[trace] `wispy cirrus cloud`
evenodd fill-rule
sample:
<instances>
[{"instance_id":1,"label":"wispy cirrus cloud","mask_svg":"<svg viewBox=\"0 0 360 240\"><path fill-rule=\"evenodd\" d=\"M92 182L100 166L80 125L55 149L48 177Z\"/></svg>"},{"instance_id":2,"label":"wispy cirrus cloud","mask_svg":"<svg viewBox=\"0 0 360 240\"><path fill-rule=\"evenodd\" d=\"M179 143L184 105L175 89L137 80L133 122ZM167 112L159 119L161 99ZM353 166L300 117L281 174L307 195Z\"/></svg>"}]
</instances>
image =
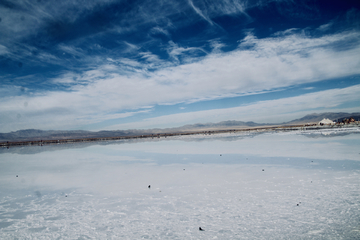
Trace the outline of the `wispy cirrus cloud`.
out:
<instances>
[{"instance_id":1,"label":"wispy cirrus cloud","mask_svg":"<svg viewBox=\"0 0 360 240\"><path fill-rule=\"evenodd\" d=\"M169 54L171 58L175 60L175 62L179 63L179 58L180 56L183 58L187 59L191 62L194 57L195 56L200 53L204 54L208 54L205 50L200 47L187 47L189 48L180 47L176 44L174 42L170 41L169 43L169 47L167 48L168 54Z\"/></svg>"},{"instance_id":2,"label":"wispy cirrus cloud","mask_svg":"<svg viewBox=\"0 0 360 240\"><path fill-rule=\"evenodd\" d=\"M322 81L360 75L360 56L359 10L346 3L337 4L340 14L335 14L326 8L323 16L331 16L326 19L314 20L321 4L310 3L299 5L298 1L264 1L210 0L158 1L142 0L134 2L128 1L61 1L14 1L0 4L0 70L1 76L0 93L0 102L1 121L4 131L22 128L39 126L43 128L68 128L101 123L109 120L120 121L142 115L168 114L156 112L157 106L181 104L180 108L192 109L185 104L205 103L209 100L216 100L244 96L260 96L264 93L282 92L300 85L303 91L321 91L313 84ZM355 80L346 86L357 84ZM297 8L302 14L296 14Z\"/></svg>"},{"instance_id":3,"label":"wispy cirrus cloud","mask_svg":"<svg viewBox=\"0 0 360 240\"><path fill-rule=\"evenodd\" d=\"M125 129L138 127L142 128L173 127L187 124L198 123L218 122L228 120L254 121L261 123L279 123L293 120L293 119L302 117L307 114L313 113L314 111L318 112L340 111L355 112L360 110L360 107L342 107L341 105L347 104L360 103L359 97L360 91L360 85L354 86L342 89L333 89L291 97L274 100L261 101L237 107L190 112L173 114L151 118L147 118L139 122L120 124L107 127L107 129Z\"/></svg>"},{"instance_id":4,"label":"wispy cirrus cloud","mask_svg":"<svg viewBox=\"0 0 360 240\"><path fill-rule=\"evenodd\" d=\"M203 13L199 8L195 6L192 0L188 0L189 4L200 17L201 17L211 25L214 25L215 24L208 16L203 14Z\"/></svg>"},{"instance_id":5,"label":"wispy cirrus cloud","mask_svg":"<svg viewBox=\"0 0 360 240\"><path fill-rule=\"evenodd\" d=\"M12 121L15 129L18 113L28 122L37 122L41 124L42 120L57 122L60 118L62 126L77 126L83 124L86 116L94 115L86 121L89 124L101 121L105 118L112 119L129 116L125 112L143 113L142 109L150 106L203 101L258 93L305 83L360 74L360 41L350 49L337 49L338 44L349 39L360 39L359 32L348 32L340 34L329 35L318 38L309 37L302 34L285 34L283 37L260 39L250 35L241 42L237 50L226 53L211 53L201 59L187 64L162 67L154 71L133 71L128 74L123 75L123 69L112 60L112 64L106 64L79 74L75 72L68 72L53 81L57 84L70 84L69 91L65 92L52 91L31 95L3 98L1 108L3 121ZM327 108L336 107L337 103L325 98L316 99L317 94L306 96L307 101L302 103L301 98L287 99L276 104L264 105L263 109L257 108L246 116L255 116L255 112L262 112L268 109L275 112L283 109L297 111L301 111L305 105L309 109L315 109L322 106ZM356 101L357 92L359 87L354 87L355 94L348 89L352 101ZM144 57L151 62L159 62L159 59L151 59L153 54L145 53ZM215 116L220 116L223 112L217 109L209 112ZM240 112L249 112L251 108L239 107ZM342 90L334 90L337 95L332 99L338 99ZM350 101L345 93L340 102ZM251 49L244 49L244 45L252 45ZM277 114L273 121L281 119ZM195 112L186 115L196 116ZM309 107L311 101L315 107ZM238 120L245 120L239 115Z\"/></svg>"}]
</instances>

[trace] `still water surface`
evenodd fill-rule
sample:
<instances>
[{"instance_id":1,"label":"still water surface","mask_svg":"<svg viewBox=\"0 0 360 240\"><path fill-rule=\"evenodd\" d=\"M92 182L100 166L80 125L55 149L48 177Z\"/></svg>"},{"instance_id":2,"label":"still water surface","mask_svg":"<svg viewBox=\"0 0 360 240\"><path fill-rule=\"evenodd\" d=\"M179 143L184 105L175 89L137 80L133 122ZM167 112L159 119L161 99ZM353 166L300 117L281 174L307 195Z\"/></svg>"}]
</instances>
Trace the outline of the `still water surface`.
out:
<instances>
[{"instance_id":1,"label":"still water surface","mask_svg":"<svg viewBox=\"0 0 360 240\"><path fill-rule=\"evenodd\" d=\"M349 129L345 131L298 132L284 133L257 133L202 135L156 139L37 146L0 149L0 239L360 239L360 133L358 129ZM199 232L199 226L205 230Z\"/></svg>"}]
</instances>

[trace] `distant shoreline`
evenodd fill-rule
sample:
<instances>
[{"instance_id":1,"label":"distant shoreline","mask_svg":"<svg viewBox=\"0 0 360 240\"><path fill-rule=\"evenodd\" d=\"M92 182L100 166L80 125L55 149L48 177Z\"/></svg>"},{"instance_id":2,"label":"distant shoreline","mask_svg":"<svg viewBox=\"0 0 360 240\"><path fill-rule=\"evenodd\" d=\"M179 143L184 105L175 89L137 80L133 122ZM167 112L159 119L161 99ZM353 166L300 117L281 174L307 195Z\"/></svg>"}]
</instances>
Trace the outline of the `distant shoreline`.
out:
<instances>
[{"instance_id":1,"label":"distant shoreline","mask_svg":"<svg viewBox=\"0 0 360 240\"><path fill-rule=\"evenodd\" d=\"M329 129L345 128L354 127L360 127L359 123L352 123L354 124L338 125L322 125L322 126L315 124L288 125L274 126L263 126L242 128L224 129L215 129L199 130L179 132L169 133L161 133L147 134L128 136L107 137L85 138L76 138L41 140L36 140L16 141L12 141L0 142L0 147L5 148L20 146L40 146L54 144L63 144L83 142L109 141L116 140L138 139L157 138L163 138L175 136L198 135L202 134L207 135L223 133L240 132L256 132L263 131L261 132L274 131L295 131Z\"/></svg>"}]
</instances>

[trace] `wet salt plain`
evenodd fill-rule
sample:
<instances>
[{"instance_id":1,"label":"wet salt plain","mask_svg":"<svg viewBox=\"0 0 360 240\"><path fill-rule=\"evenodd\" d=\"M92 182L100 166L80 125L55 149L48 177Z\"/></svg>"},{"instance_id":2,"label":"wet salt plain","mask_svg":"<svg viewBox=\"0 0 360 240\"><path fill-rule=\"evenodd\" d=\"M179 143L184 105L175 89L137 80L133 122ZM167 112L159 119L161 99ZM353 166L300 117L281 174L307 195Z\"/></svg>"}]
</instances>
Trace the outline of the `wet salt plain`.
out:
<instances>
[{"instance_id":1,"label":"wet salt plain","mask_svg":"<svg viewBox=\"0 0 360 240\"><path fill-rule=\"evenodd\" d=\"M360 132L358 128L343 130L328 130L305 132L254 133L202 135L156 139L108 142L21 147L0 150L0 239L360 239ZM199 226L205 230L199 232Z\"/></svg>"}]
</instances>

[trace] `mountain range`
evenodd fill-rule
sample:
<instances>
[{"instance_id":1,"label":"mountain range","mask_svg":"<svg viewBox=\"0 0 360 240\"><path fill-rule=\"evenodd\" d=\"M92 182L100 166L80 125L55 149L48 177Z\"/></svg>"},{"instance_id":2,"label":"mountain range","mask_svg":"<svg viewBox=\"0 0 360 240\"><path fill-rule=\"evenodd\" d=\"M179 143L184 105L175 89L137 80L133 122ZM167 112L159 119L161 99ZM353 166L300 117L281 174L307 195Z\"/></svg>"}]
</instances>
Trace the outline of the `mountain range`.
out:
<instances>
[{"instance_id":1,"label":"mountain range","mask_svg":"<svg viewBox=\"0 0 360 240\"><path fill-rule=\"evenodd\" d=\"M360 119L360 113L345 113L341 112L337 113L328 112L317 114L318 113L309 114L301 118L287 122L275 124L261 124L250 121L248 122L238 121L232 120L215 123L202 123L187 125L181 127L161 129L148 129L144 130L134 129L124 130L104 131L92 132L94 131L74 130L47 130L29 129L6 133L0 133L0 142L12 141L36 141L43 140L66 139L102 138L125 136L133 136L157 134L190 132L201 131L226 130L234 129L251 128L264 126L298 125L308 123L316 123L320 121L324 118L328 118L334 121L340 121L345 118L353 117L356 121Z\"/></svg>"},{"instance_id":2,"label":"mountain range","mask_svg":"<svg viewBox=\"0 0 360 240\"><path fill-rule=\"evenodd\" d=\"M301 118L290 121L285 124L301 124L309 122L318 122L325 118L327 118L334 121L335 122L340 122L344 119L346 118L348 119L352 117L353 118L358 121L360 118L360 113L348 113L340 112L336 113L326 112L328 113L324 113L316 114L318 113L309 114Z\"/></svg>"}]
</instances>

